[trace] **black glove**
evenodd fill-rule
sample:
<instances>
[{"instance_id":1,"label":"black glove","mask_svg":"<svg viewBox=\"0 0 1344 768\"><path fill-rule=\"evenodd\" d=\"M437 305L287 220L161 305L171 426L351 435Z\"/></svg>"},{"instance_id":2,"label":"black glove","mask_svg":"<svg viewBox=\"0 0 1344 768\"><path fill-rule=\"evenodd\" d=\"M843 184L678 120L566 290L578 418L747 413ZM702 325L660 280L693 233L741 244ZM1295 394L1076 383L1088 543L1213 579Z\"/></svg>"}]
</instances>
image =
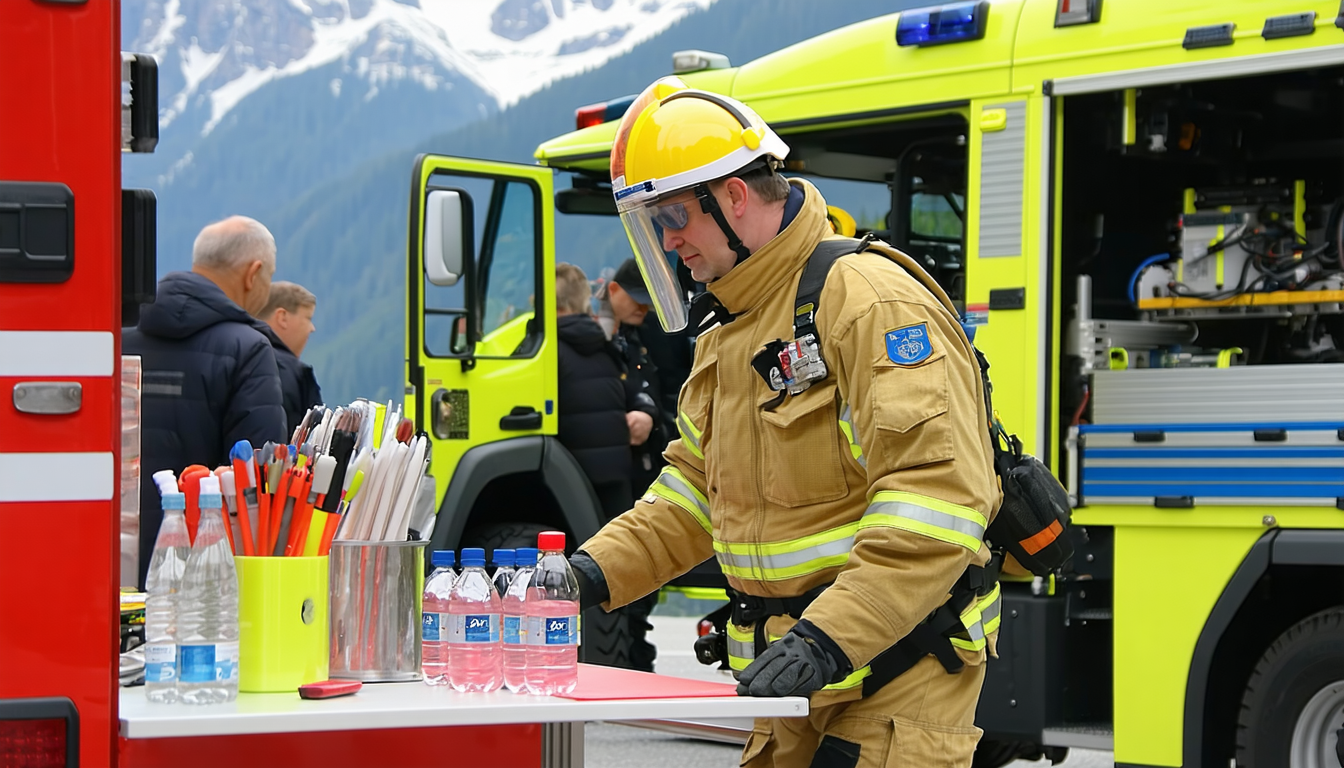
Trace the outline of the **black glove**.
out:
<instances>
[{"instance_id":1,"label":"black glove","mask_svg":"<svg viewBox=\"0 0 1344 768\"><path fill-rule=\"evenodd\" d=\"M579 586L581 611L597 606L609 600L610 596L609 588L605 576L600 567L586 552L578 551L569 559L571 568L574 572Z\"/></svg>"},{"instance_id":2,"label":"black glove","mask_svg":"<svg viewBox=\"0 0 1344 768\"><path fill-rule=\"evenodd\" d=\"M831 639L810 623L800 622L781 639L770 646L740 674L736 693L743 696L776 697L795 695L808 695L812 692L847 676L851 665Z\"/></svg>"}]
</instances>

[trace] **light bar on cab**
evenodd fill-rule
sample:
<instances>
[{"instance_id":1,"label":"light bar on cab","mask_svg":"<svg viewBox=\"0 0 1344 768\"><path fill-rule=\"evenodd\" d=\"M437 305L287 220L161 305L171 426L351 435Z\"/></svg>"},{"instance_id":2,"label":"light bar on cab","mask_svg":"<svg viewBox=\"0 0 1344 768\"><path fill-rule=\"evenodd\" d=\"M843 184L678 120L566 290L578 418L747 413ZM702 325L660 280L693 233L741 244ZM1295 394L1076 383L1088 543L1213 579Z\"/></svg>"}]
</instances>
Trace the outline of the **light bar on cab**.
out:
<instances>
[{"instance_id":1,"label":"light bar on cab","mask_svg":"<svg viewBox=\"0 0 1344 768\"><path fill-rule=\"evenodd\" d=\"M575 113L576 130L583 129L621 118L635 99L635 94L608 101L578 108Z\"/></svg>"},{"instance_id":2,"label":"light bar on cab","mask_svg":"<svg viewBox=\"0 0 1344 768\"><path fill-rule=\"evenodd\" d=\"M900 15L896 32L896 41L899 46L919 46L924 47L941 44L978 40L984 38L990 5L989 0L974 0L970 2L963 2L903 11Z\"/></svg>"}]
</instances>

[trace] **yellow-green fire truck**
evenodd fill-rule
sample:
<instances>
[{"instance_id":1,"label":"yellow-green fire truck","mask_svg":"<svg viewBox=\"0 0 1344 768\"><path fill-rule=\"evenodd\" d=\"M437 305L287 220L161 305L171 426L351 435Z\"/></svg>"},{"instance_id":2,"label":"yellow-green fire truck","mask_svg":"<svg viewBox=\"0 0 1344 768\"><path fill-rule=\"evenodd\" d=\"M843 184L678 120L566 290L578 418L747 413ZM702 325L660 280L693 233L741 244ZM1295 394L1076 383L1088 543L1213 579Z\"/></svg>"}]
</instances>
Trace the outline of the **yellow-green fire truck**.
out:
<instances>
[{"instance_id":1,"label":"yellow-green fire truck","mask_svg":"<svg viewBox=\"0 0 1344 768\"><path fill-rule=\"evenodd\" d=\"M1054 579L1006 582L997 660L990 665L977 720L986 733L977 766L1073 747L1113 749L1117 766L1339 767L1344 713L1344 233L1344 10L1336 0L989 0L902 12L847 26L734 68L721 56L692 51L673 58L689 85L730 95L749 104L789 142L788 172L808 177L876 234L923 261L957 301L993 367L994 401L1003 420L1055 471L1073 496L1074 561ZM554 241L558 218L610 211L607 156L624 99L579 112L592 125L542 144L536 167L425 155L416 160L410 200L407 407L434 438L433 474L443 490L434 546L499 542L546 527L562 527L581 541L597 528L596 503L571 457L556 443L555 252L595 245Z\"/></svg>"}]
</instances>

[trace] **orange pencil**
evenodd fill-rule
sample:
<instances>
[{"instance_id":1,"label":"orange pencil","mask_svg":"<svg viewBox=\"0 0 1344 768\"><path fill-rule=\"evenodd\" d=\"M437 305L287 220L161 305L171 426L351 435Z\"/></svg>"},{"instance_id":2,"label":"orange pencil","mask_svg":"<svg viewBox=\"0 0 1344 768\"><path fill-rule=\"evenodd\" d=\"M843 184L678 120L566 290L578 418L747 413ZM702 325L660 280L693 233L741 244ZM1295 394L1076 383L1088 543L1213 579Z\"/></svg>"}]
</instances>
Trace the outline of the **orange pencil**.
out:
<instances>
[{"instance_id":1,"label":"orange pencil","mask_svg":"<svg viewBox=\"0 0 1344 768\"><path fill-rule=\"evenodd\" d=\"M265 528L266 534L262 548L263 555L273 553L281 524L282 524L283 511L288 495L289 488L293 481L293 470L286 470L280 476L280 481L272 497Z\"/></svg>"},{"instance_id":2,"label":"orange pencil","mask_svg":"<svg viewBox=\"0 0 1344 768\"><path fill-rule=\"evenodd\" d=\"M226 494L232 489L232 494L236 499L236 507L239 523L242 551L245 556L253 556L254 551L250 519L245 495L246 483L245 477L241 486L236 482L239 477L240 465L245 476L245 464L235 459L233 462L234 472L221 476L221 483L222 489Z\"/></svg>"},{"instance_id":3,"label":"orange pencil","mask_svg":"<svg viewBox=\"0 0 1344 768\"><path fill-rule=\"evenodd\" d=\"M310 473L305 473L301 483L296 487L291 484L291 495L293 502L289 524L288 536L284 552L285 556L300 554L307 527L311 522L311 508L306 501L311 488L312 477ZM303 513L305 509L309 510L308 514Z\"/></svg>"}]
</instances>

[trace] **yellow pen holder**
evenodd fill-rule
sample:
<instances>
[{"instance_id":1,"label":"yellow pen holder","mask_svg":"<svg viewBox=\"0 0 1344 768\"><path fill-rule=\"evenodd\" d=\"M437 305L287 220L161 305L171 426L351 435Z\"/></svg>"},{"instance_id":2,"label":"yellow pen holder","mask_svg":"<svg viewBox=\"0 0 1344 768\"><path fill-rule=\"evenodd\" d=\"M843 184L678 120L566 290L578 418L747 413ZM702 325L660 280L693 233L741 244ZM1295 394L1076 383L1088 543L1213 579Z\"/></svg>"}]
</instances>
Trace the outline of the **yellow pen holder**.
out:
<instances>
[{"instance_id":1,"label":"yellow pen holder","mask_svg":"<svg viewBox=\"0 0 1344 768\"><path fill-rule=\"evenodd\" d=\"M235 557L239 587L239 690L245 692L292 692L304 684L328 679L328 557L251 557Z\"/></svg>"}]
</instances>

